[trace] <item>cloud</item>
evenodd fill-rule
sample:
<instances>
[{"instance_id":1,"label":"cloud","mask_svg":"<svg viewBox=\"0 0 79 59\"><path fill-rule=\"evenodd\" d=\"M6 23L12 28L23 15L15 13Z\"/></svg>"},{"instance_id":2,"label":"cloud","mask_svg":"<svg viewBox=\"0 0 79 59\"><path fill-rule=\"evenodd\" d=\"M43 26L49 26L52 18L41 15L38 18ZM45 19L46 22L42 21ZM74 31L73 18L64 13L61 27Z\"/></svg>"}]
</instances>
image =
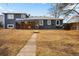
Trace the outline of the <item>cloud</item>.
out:
<instances>
[{"instance_id":1,"label":"cloud","mask_svg":"<svg viewBox=\"0 0 79 59\"><path fill-rule=\"evenodd\" d=\"M4 10L0 5L0 13L1 15Z\"/></svg>"},{"instance_id":2,"label":"cloud","mask_svg":"<svg viewBox=\"0 0 79 59\"><path fill-rule=\"evenodd\" d=\"M5 12L21 12L26 13L26 12L22 10L10 9L9 8L7 9L1 6L0 7L0 15Z\"/></svg>"},{"instance_id":3,"label":"cloud","mask_svg":"<svg viewBox=\"0 0 79 59\"><path fill-rule=\"evenodd\" d=\"M0 6L0 10L3 10L3 7Z\"/></svg>"},{"instance_id":4,"label":"cloud","mask_svg":"<svg viewBox=\"0 0 79 59\"><path fill-rule=\"evenodd\" d=\"M6 9L1 6L0 7L0 14L2 14L4 12L14 12L15 10L10 9Z\"/></svg>"}]
</instances>

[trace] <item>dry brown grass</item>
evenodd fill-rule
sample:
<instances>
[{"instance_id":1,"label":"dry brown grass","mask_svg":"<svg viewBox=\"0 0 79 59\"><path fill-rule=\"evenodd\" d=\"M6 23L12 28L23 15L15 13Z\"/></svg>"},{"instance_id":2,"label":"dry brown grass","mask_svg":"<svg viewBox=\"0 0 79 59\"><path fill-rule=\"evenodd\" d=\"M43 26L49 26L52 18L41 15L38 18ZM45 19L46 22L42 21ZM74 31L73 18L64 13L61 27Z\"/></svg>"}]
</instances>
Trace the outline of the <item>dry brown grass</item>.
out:
<instances>
[{"instance_id":1,"label":"dry brown grass","mask_svg":"<svg viewBox=\"0 0 79 59\"><path fill-rule=\"evenodd\" d=\"M36 44L37 42L37 55L42 56L40 55L44 56L42 55L51 56L56 56L71 55L79 55L79 31L75 30L66 31L64 30L39 30L37 41ZM17 55L17 54L21 48L25 45L31 36L33 31L34 30L14 30L16 29L13 30L9 29L11 30L5 29L1 29L0 32L0 55L10 55L8 56L13 55Z\"/></svg>"},{"instance_id":2,"label":"dry brown grass","mask_svg":"<svg viewBox=\"0 0 79 59\"><path fill-rule=\"evenodd\" d=\"M0 55L10 55L8 56L13 55L17 55L17 54L19 51L26 43L31 36L32 35L32 31L30 30L18 30L12 29L14 30L10 29L1 29L0 32Z\"/></svg>"},{"instance_id":3,"label":"dry brown grass","mask_svg":"<svg viewBox=\"0 0 79 59\"><path fill-rule=\"evenodd\" d=\"M43 55L50 56L68 56L75 55L79 55L79 31L75 30L66 31L64 30L39 30L39 32L37 42L37 55L40 56L45 56Z\"/></svg>"}]
</instances>

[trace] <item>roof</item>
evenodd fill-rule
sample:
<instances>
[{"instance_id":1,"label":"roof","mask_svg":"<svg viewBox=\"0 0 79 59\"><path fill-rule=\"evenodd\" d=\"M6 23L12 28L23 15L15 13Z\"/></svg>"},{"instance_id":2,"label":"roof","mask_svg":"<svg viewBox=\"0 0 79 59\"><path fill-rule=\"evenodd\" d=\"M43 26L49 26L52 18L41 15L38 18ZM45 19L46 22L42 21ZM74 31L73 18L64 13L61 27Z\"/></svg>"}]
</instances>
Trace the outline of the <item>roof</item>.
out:
<instances>
[{"instance_id":1,"label":"roof","mask_svg":"<svg viewBox=\"0 0 79 59\"><path fill-rule=\"evenodd\" d=\"M48 17L39 16L35 17L30 17L26 19L50 19L50 20L52 19L55 20L53 19L58 20L64 20L62 18L58 18Z\"/></svg>"},{"instance_id":2,"label":"roof","mask_svg":"<svg viewBox=\"0 0 79 59\"><path fill-rule=\"evenodd\" d=\"M19 18L15 19L18 21L19 20L47 20L45 19L52 20L64 20L60 18L56 18L48 17L31 17L27 18L23 18L25 19Z\"/></svg>"},{"instance_id":3,"label":"roof","mask_svg":"<svg viewBox=\"0 0 79 59\"><path fill-rule=\"evenodd\" d=\"M79 22L79 15L77 15L73 16L69 21L66 22L69 23L74 23Z\"/></svg>"},{"instance_id":4,"label":"roof","mask_svg":"<svg viewBox=\"0 0 79 59\"><path fill-rule=\"evenodd\" d=\"M28 13L18 12L3 12L3 14L26 14Z\"/></svg>"}]
</instances>

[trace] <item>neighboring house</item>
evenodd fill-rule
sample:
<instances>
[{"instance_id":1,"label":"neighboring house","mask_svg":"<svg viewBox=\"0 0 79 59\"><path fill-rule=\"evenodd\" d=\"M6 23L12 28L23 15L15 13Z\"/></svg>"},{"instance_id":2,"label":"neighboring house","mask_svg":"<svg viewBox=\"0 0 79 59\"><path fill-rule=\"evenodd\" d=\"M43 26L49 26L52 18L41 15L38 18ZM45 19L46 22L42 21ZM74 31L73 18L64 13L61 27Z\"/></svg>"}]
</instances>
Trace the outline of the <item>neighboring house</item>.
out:
<instances>
[{"instance_id":1,"label":"neighboring house","mask_svg":"<svg viewBox=\"0 0 79 59\"><path fill-rule=\"evenodd\" d=\"M79 15L75 15L77 16L73 16L68 22L64 24L65 29L78 30L79 30Z\"/></svg>"},{"instance_id":2,"label":"neighboring house","mask_svg":"<svg viewBox=\"0 0 79 59\"><path fill-rule=\"evenodd\" d=\"M3 25L3 15L0 15L0 25Z\"/></svg>"},{"instance_id":3,"label":"neighboring house","mask_svg":"<svg viewBox=\"0 0 79 59\"><path fill-rule=\"evenodd\" d=\"M63 19L58 18L44 17L26 17L27 14L23 13L3 13L5 18L5 21L4 28L10 28L23 29L62 29L63 23Z\"/></svg>"}]
</instances>

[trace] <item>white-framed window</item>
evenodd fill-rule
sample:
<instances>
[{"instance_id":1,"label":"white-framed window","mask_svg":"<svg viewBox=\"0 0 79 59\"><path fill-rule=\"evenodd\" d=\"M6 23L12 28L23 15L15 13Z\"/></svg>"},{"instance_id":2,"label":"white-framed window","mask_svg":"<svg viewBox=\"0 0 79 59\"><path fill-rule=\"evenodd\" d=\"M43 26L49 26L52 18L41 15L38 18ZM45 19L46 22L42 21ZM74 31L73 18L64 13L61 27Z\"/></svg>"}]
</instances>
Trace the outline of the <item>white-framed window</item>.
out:
<instances>
[{"instance_id":1,"label":"white-framed window","mask_svg":"<svg viewBox=\"0 0 79 59\"><path fill-rule=\"evenodd\" d=\"M60 26L60 20L56 20L56 26Z\"/></svg>"},{"instance_id":2,"label":"white-framed window","mask_svg":"<svg viewBox=\"0 0 79 59\"><path fill-rule=\"evenodd\" d=\"M14 24L7 24L7 28L12 28L10 29L14 28Z\"/></svg>"},{"instance_id":3,"label":"white-framed window","mask_svg":"<svg viewBox=\"0 0 79 59\"><path fill-rule=\"evenodd\" d=\"M26 15L22 14L21 17L22 18L26 18Z\"/></svg>"},{"instance_id":4,"label":"white-framed window","mask_svg":"<svg viewBox=\"0 0 79 59\"><path fill-rule=\"evenodd\" d=\"M39 23L40 26L43 26L43 20L40 20Z\"/></svg>"},{"instance_id":5,"label":"white-framed window","mask_svg":"<svg viewBox=\"0 0 79 59\"><path fill-rule=\"evenodd\" d=\"M51 20L47 20L47 24L50 25L51 25Z\"/></svg>"},{"instance_id":6,"label":"white-framed window","mask_svg":"<svg viewBox=\"0 0 79 59\"><path fill-rule=\"evenodd\" d=\"M14 14L9 14L7 15L8 19L14 19Z\"/></svg>"}]
</instances>

